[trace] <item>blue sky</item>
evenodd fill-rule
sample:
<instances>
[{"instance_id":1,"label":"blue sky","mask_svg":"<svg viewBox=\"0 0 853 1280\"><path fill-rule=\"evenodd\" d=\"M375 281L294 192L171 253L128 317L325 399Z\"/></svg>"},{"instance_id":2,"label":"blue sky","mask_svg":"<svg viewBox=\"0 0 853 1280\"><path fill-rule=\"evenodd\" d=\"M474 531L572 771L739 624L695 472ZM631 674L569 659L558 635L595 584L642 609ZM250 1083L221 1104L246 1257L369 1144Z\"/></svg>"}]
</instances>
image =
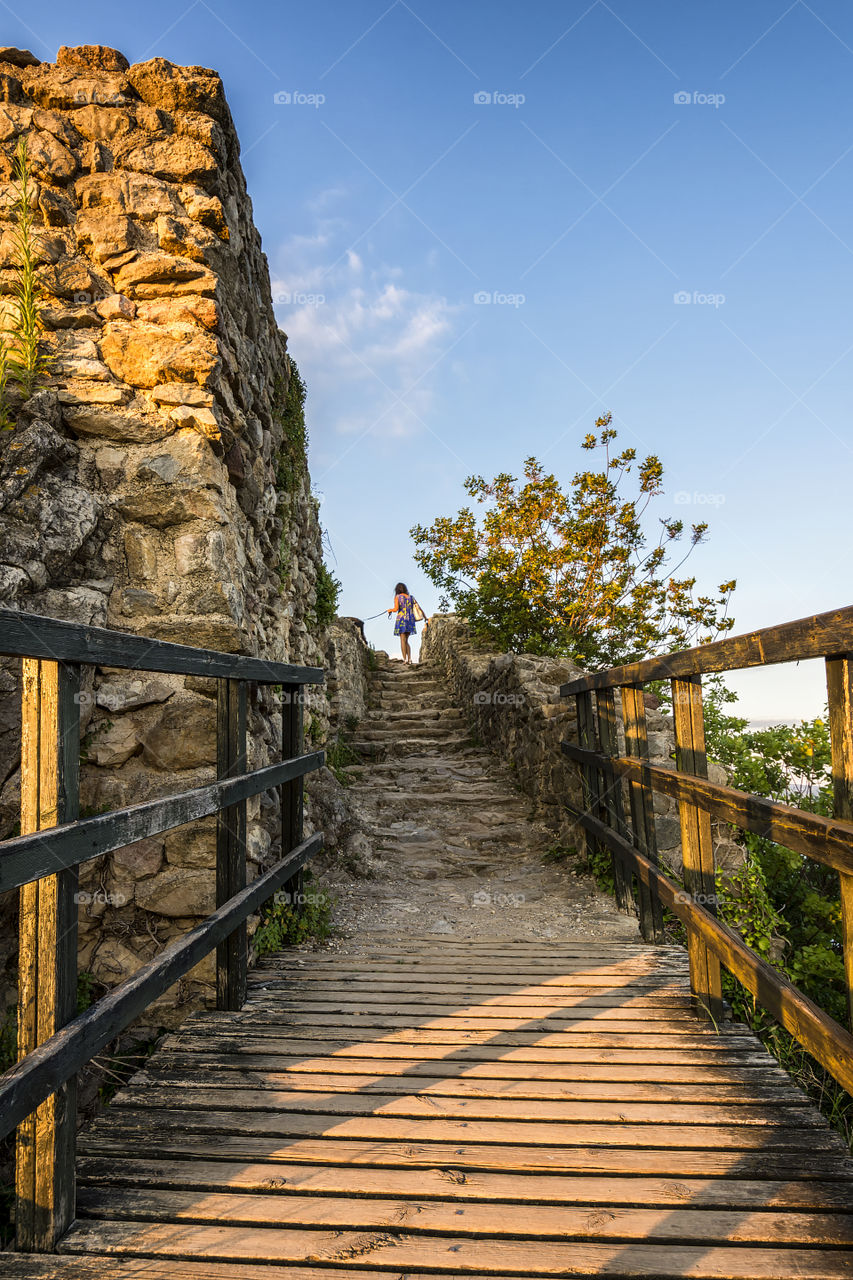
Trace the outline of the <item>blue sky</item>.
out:
<instances>
[{"instance_id":1,"label":"blue sky","mask_svg":"<svg viewBox=\"0 0 853 1280\"><path fill-rule=\"evenodd\" d=\"M402 576L429 610L437 597L415 568L408 529L459 507L466 474L517 470L530 452L567 480L585 459L578 442L603 410L611 411L624 444L661 455L667 474L659 515L710 520L710 539L689 562L704 588L735 576L737 632L849 603L850 378L853 356L850 285L853 250L851 83L853 76L853 7L825 0L629 4L624 0L395 0L295 3L88 3L74 8L51 1L5 12L5 40L51 58L60 44L106 43L137 60L157 55L221 72L242 142L244 168L272 274L279 319L308 385L312 471L342 591L341 612L365 616L390 603L392 584ZM824 696L820 663L732 677L748 716L788 718L820 712ZM368 629L378 648L394 644L382 618Z\"/></svg>"}]
</instances>

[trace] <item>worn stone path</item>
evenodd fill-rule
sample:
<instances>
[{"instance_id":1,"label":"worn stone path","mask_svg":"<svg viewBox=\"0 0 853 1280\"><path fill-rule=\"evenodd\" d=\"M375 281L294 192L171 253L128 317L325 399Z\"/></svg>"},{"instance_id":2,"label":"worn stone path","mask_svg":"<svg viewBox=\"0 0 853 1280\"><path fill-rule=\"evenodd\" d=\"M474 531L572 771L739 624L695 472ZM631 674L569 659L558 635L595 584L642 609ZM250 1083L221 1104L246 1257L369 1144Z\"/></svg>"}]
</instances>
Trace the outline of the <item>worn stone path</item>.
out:
<instances>
[{"instance_id":1,"label":"worn stone path","mask_svg":"<svg viewBox=\"0 0 853 1280\"><path fill-rule=\"evenodd\" d=\"M466 939L501 936L541 941L566 936L639 942L636 921L621 914L585 873L578 874L579 859L547 860L555 837L531 817L531 803L517 786L512 769L472 740L464 710L455 705L438 669L421 664L408 667L380 653L371 680L371 710L356 732L354 744L365 762L348 770L354 780L349 792L372 834L374 854L381 864L374 880L343 880L334 868L323 880L336 898L335 923L356 941L376 932L447 934Z\"/></svg>"}]
</instances>

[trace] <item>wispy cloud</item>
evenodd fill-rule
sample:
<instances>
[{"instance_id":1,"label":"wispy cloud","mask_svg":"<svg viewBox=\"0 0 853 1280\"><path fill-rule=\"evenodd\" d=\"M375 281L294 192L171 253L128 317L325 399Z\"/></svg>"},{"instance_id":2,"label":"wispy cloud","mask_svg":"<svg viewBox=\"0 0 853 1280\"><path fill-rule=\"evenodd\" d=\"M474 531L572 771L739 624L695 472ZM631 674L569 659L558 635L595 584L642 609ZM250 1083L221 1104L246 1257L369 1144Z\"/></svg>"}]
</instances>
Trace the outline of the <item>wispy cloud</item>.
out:
<instances>
[{"instance_id":1,"label":"wispy cloud","mask_svg":"<svg viewBox=\"0 0 853 1280\"><path fill-rule=\"evenodd\" d=\"M347 239L346 220L327 215L345 194L332 189L309 201L306 207L316 218L309 232L292 235L275 253L272 285L279 323L287 334L289 350L306 375L311 393L311 430L314 443L330 454L353 433L397 438L430 429L425 421L433 405L435 383L442 375L421 379L422 372L436 362L452 340L457 307L442 296L407 285L401 266L374 261L372 248L341 250Z\"/></svg>"}]
</instances>

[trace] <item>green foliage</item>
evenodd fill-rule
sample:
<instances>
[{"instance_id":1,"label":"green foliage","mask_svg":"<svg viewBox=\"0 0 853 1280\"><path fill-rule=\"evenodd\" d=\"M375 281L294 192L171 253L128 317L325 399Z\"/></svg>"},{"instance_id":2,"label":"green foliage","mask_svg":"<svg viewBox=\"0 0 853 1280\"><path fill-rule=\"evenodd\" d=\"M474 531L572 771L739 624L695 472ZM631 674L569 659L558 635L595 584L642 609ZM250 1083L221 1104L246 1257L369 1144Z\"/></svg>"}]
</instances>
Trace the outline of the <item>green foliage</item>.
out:
<instances>
[{"instance_id":1,"label":"green foliage","mask_svg":"<svg viewBox=\"0 0 853 1280\"><path fill-rule=\"evenodd\" d=\"M661 517L657 535L651 538L645 528L650 504L663 493L663 467L654 454L638 462L635 449L611 450L617 435L608 413L582 441L584 450L601 452L600 468L576 472L565 491L533 456L524 460L524 482L505 472L490 482L476 475L465 480L465 491L484 510L479 517L470 507L412 530L416 561L442 593L441 607L451 605L468 619L475 636L502 650L571 657L587 668L611 665L709 640L734 625L726 612L735 581L720 584L717 598L695 593L696 579L674 576L692 549L706 538L706 523L691 526L687 553L672 567L668 564L672 551L685 532L683 522ZM629 498L621 492L627 476L635 474L637 495Z\"/></svg>"},{"instance_id":2,"label":"green foliage","mask_svg":"<svg viewBox=\"0 0 853 1280\"><path fill-rule=\"evenodd\" d=\"M267 955L284 947L314 940L323 940L333 931L330 918L334 900L323 891L313 888L313 878L308 870L304 876L304 889L301 894L294 895L298 900L291 901L291 895L286 891L280 891L263 906L261 913L261 922L253 937L253 944L258 956Z\"/></svg>"},{"instance_id":3,"label":"green foliage","mask_svg":"<svg viewBox=\"0 0 853 1280\"><path fill-rule=\"evenodd\" d=\"M304 735L305 739L310 745L315 746L319 744L323 739L324 735L324 731L322 723L319 718L309 714L304 730Z\"/></svg>"},{"instance_id":4,"label":"green foliage","mask_svg":"<svg viewBox=\"0 0 853 1280\"><path fill-rule=\"evenodd\" d=\"M274 405L273 412L282 427L283 435L276 462L276 475L277 487L281 493L290 493L295 489L305 469L306 461L307 435L305 415L306 388L295 362L290 359L290 376L285 392L283 380L279 377L274 388Z\"/></svg>"},{"instance_id":5,"label":"green foliage","mask_svg":"<svg viewBox=\"0 0 853 1280\"><path fill-rule=\"evenodd\" d=\"M12 243L16 260L13 264L10 296L11 318L0 333L0 427L10 427L7 391L10 382L17 384L24 398L29 398L52 366L54 360L44 348L40 305L44 290L37 262L39 237L35 229L34 205L35 197L29 166L26 134L21 134L18 140L13 165L12 182L13 194L11 209L13 216Z\"/></svg>"},{"instance_id":6,"label":"green foliage","mask_svg":"<svg viewBox=\"0 0 853 1280\"><path fill-rule=\"evenodd\" d=\"M352 777L347 771L348 767L362 763L361 755L344 736L338 735L332 743L326 747L326 764L335 775L338 781L344 786L349 786L352 782Z\"/></svg>"},{"instance_id":7,"label":"green foliage","mask_svg":"<svg viewBox=\"0 0 853 1280\"><path fill-rule=\"evenodd\" d=\"M849 1024L842 959L840 892L837 872L763 837L746 831L739 836L749 855L746 867L737 874L741 881L727 886L725 877L720 878L721 896L731 916L724 915L765 958L770 958L801 990L842 1024ZM727 713L724 706L733 700L730 691L721 688L706 701L706 736L709 755L724 764L734 787L822 815L833 814L830 737L826 715L794 725L776 725L766 729L750 730L745 720ZM781 955L771 956L771 937L782 941Z\"/></svg>"},{"instance_id":8,"label":"green foliage","mask_svg":"<svg viewBox=\"0 0 853 1280\"><path fill-rule=\"evenodd\" d=\"M378 660L376 654L375 648L371 643L367 649L366 662L368 671L375 672L378 668Z\"/></svg>"},{"instance_id":9,"label":"green foliage","mask_svg":"<svg viewBox=\"0 0 853 1280\"><path fill-rule=\"evenodd\" d=\"M335 617L342 583L331 573L324 562L320 563L315 584L315 601L313 613L313 622L319 628L323 628L329 625Z\"/></svg>"}]
</instances>

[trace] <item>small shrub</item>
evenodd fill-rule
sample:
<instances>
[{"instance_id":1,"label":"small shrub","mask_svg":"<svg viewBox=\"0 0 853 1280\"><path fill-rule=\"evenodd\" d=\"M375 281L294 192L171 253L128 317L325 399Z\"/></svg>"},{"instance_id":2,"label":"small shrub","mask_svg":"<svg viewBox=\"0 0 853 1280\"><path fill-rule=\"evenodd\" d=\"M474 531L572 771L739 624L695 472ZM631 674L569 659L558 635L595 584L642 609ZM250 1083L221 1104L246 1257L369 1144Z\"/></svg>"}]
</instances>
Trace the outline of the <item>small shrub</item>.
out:
<instances>
[{"instance_id":1,"label":"small shrub","mask_svg":"<svg viewBox=\"0 0 853 1280\"><path fill-rule=\"evenodd\" d=\"M346 771L348 767L362 762L362 758L359 752L346 739L339 735L326 749L326 763L343 787L350 785L353 779Z\"/></svg>"},{"instance_id":2,"label":"small shrub","mask_svg":"<svg viewBox=\"0 0 853 1280\"><path fill-rule=\"evenodd\" d=\"M315 602L313 611L312 620L318 628L328 627L336 615L337 606L342 584L321 561L315 585Z\"/></svg>"},{"instance_id":3,"label":"small shrub","mask_svg":"<svg viewBox=\"0 0 853 1280\"><path fill-rule=\"evenodd\" d=\"M313 878L310 872L305 872L303 902L291 902L286 891L280 891L263 906L261 913L261 922L254 935L253 944L258 956L266 955L286 947L314 940L322 941L332 933L331 912L335 901L323 891L312 889Z\"/></svg>"}]
</instances>

